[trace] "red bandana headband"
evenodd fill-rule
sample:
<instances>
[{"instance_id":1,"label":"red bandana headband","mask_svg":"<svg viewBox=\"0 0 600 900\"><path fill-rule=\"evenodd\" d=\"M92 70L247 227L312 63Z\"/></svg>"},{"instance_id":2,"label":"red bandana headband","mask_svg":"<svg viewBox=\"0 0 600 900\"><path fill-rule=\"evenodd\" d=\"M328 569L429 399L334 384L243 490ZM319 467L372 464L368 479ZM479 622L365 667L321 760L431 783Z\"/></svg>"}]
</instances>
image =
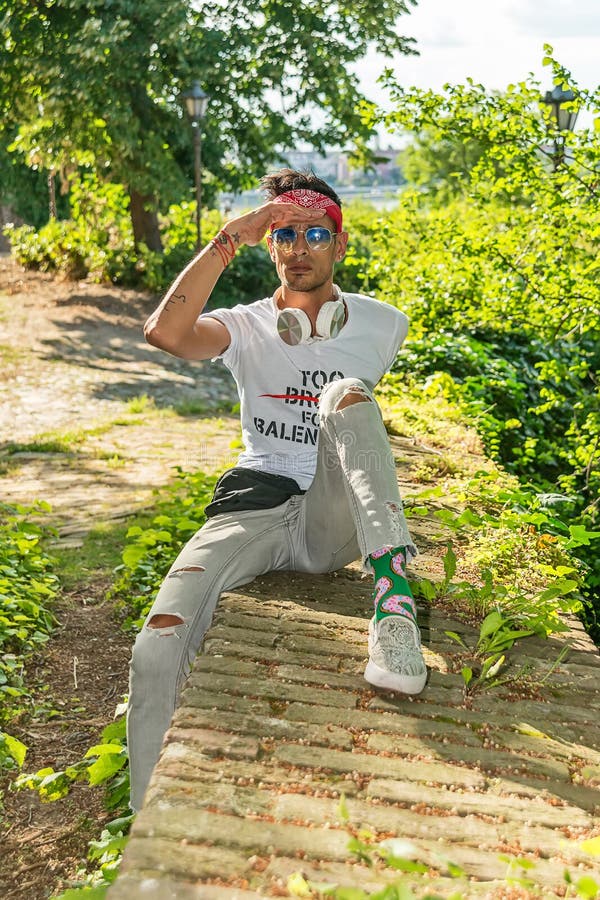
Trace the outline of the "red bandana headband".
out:
<instances>
[{"instance_id":1,"label":"red bandana headband","mask_svg":"<svg viewBox=\"0 0 600 900\"><path fill-rule=\"evenodd\" d=\"M307 208L322 209L324 214L328 215L335 223L337 233L342 232L342 211L339 205L329 197L313 190L305 189L297 189L282 194L275 197L273 202L278 203L293 203L302 207Z\"/></svg>"}]
</instances>

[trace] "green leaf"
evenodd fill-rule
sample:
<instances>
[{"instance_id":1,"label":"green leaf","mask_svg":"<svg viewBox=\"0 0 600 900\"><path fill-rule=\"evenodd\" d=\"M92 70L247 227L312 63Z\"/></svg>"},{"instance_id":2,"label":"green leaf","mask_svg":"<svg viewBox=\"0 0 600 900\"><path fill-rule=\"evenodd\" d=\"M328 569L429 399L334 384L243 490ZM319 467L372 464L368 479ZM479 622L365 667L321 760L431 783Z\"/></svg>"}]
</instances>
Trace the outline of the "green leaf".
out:
<instances>
[{"instance_id":1,"label":"green leaf","mask_svg":"<svg viewBox=\"0 0 600 900\"><path fill-rule=\"evenodd\" d=\"M122 751L120 755L114 755L102 756L88 768L88 773L89 785L95 785L100 784L112 778L127 762L127 755Z\"/></svg>"},{"instance_id":2,"label":"green leaf","mask_svg":"<svg viewBox=\"0 0 600 900\"><path fill-rule=\"evenodd\" d=\"M15 760L20 769L24 762L27 751L27 746L14 737L4 732L0 732L0 759L1 757L2 745L3 743L9 756Z\"/></svg>"},{"instance_id":3,"label":"green leaf","mask_svg":"<svg viewBox=\"0 0 600 900\"><path fill-rule=\"evenodd\" d=\"M444 634L449 637L463 647L463 648L468 650L468 647L463 638L457 633L453 631L444 631Z\"/></svg>"},{"instance_id":4,"label":"green leaf","mask_svg":"<svg viewBox=\"0 0 600 900\"><path fill-rule=\"evenodd\" d=\"M443 561L444 569L447 583L449 583L456 573L457 565L456 555L453 551L451 544L448 544L447 550L444 556Z\"/></svg>"},{"instance_id":5,"label":"green leaf","mask_svg":"<svg viewBox=\"0 0 600 900\"><path fill-rule=\"evenodd\" d=\"M584 898L589 898L589 900L594 900L600 892L600 883L590 876L584 876L577 880L575 885L580 896Z\"/></svg>"},{"instance_id":6,"label":"green leaf","mask_svg":"<svg viewBox=\"0 0 600 900\"><path fill-rule=\"evenodd\" d=\"M85 759L94 756L103 756L113 754L119 754L123 752L123 747L119 744L108 743L110 744L103 744L95 745L88 749L85 754Z\"/></svg>"},{"instance_id":7,"label":"green leaf","mask_svg":"<svg viewBox=\"0 0 600 900\"><path fill-rule=\"evenodd\" d=\"M472 679L473 673L472 669L466 666L461 669L461 674L466 687L469 685Z\"/></svg>"},{"instance_id":8,"label":"green leaf","mask_svg":"<svg viewBox=\"0 0 600 900\"><path fill-rule=\"evenodd\" d=\"M499 657L494 655L485 660L482 669L480 676L481 681L494 677L498 672L505 660L505 655L500 655Z\"/></svg>"},{"instance_id":9,"label":"green leaf","mask_svg":"<svg viewBox=\"0 0 600 900\"><path fill-rule=\"evenodd\" d=\"M501 628L505 621L505 619L498 611L494 610L485 617L480 627L479 640L480 643L486 638Z\"/></svg>"},{"instance_id":10,"label":"green leaf","mask_svg":"<svg viewBox=\"0 0 600 900\"><path fill-rule=\"evenodd\" d=\"M110 884L98 886L86 886L79 888L70 888L55 898L55 900L105 900Z\"/></svg>"},{"instance_id":11,"label":"green leaf","mask_svg":"<svg viewBox=\"0 0 600 900\"><path fill-rule=\"evenodd\" d=\"M468 508L466 508L456 520L456 525L462 527L466 525L474 527L480 526L482 522L482 518L473 511Z\"/></svg>"},{"instance_id":12,"label":"green leaf","mask_svg":"<svg viewBox=\"0 0 600 900\"><path fill-rule=\"evenodd\" d=\"M337 888L335 896L337 900L367 900L368 896L365 891L359 888L349 887L342 887Z\"/></svg>"},{"instance_id":13,"label":"green leaf","mask_svg":"<svg viewBox=\"0 0 600 900\"><path fill-rule=\"evenodd\" d=\"M126 566L132 569L136 567L140 561L145 555L148 550L144 547L139 545L131 544L124 549L122 556L122 560Z\"/></svg>"},{"instance_id":14,"label":"green leaf","mask_svg":"<svg viewBox=\"0 0 600 900\"><path fill-rule=\"evenodd\" d=\"M585 853L592 855L600 857L600 836L583 841L579 846Z\"/></svg>"},{"instance_id":15,"label":"green leaf","mask_svg":"<svg viewBox=\"0 0 600 900\"><path fill-rule=\"evenodd\" d=\"M584 525L569 525L569 531L571 536L569 541L566 544L567 550L581 546L589 546L592 540L597 540L600 536L600 531L588 531Z\"/></svg>"},{"instance_id":16,"label":"green leaf","mask_svg":"<svg viewBox=\"0 0 600 900\"><path fill-rule=\"evenodd\" d=\"M122 717L106 726L102 732L102 743L104 744L113 743L114 741L125 742L126 732L126 719L124 715Z\"/></svg>"},{"instance_id":17,"label":"green leaf","mask_svg":"<svg viewBox=\"0 0 600 900\"><path fill-rule=\"evenodd\" d=\"M384 858L387 865L396 870L408 873L416 873L425 874L430 870L428 865L411 860L386 854Z\"/></svg>"},{"instance_id":18,"label":"green leaf","mask_svg":"<svg viewBox=\"0 0 600 900\"><path fill-rule=\"evenodd\" d=\"M308 883L300 873L296 872L289 876L286 887L290 895L294 897L312 897L312 891Z\"/></svg>"},{"instance_id":19,"label":"green leaf","mask_svg":"<svg viewBox=\"0 0 600 900\"><path fill-rule=\"evenodd\" d=\"M89 847L88 858L92 861L99 859L103 857L115 856L121 853L129 840L128 836L119 835L113 836L104 829L101 839L97 841L93 840L89 842Z\"/></svg>"}]
</instances>

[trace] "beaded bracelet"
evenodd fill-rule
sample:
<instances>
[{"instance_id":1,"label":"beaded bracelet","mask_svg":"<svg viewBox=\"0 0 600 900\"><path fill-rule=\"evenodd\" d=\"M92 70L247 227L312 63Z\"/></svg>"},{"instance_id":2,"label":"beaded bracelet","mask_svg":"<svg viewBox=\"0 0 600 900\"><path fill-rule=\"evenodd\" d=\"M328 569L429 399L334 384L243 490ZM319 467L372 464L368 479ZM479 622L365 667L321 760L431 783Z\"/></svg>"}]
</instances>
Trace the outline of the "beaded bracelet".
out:
<instances>
[{"instance_id":1,"label":"beaded bracelet","mask_svg":"<svg viewBox=\"0 0 600 900\"><path fill-rule=\"evenodd\" d=\"M236 248L232 238L223 228L210 242L210 244L219 254L223 263L224 267L226 267L236 254Z\"/></svg>"}]
</instances>

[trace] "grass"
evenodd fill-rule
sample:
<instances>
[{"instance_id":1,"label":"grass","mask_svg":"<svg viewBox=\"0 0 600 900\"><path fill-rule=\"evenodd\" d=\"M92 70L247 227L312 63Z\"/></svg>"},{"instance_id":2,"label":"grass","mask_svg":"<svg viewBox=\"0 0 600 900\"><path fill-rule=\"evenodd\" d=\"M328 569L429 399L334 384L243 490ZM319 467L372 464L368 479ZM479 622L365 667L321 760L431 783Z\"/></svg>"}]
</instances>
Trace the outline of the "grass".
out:
<instances>
[{"instance_id":1,"label":"grass","mask_svg":"<svg viewBox=\"0 0 600 900\"><path fill-rule=\"evenodd\" d=\"M53 547L52 552L58 561L57 570L63 590L67 591L83 587L93 581L104 581L112 578L115 568L122 563L121 555L126 542L126 534L132 522L145 526L150 522L156 510L152 509L145 513L137 512L126 519L115 522L102 523L94 527L85 537L81 546L74 548L61 547L60 543Z\"/></svg>"},{"instance_id":2,"label":"grass","mask_svg":"<svg viewBox=\"0 0 600 900\"><path fill-rule=\"evenodd\" d=\"M3 447L3 452L10 456L19 453L27 453L32 452L54 454L73 454L79 451L88 438L101 435L111 430L114 426L114 421L99 423L91 427L61 432L56 430L41 433L26 441L9 442Z\"/></svg>"},{"instance_id":3,"label":"grass","mask_svg":"<svg viewBox=\"0 0 600 900\"><path fill-rule=\"evenodd\" d=\"M154 399L144 393L133 397L127 402L127 410L130 414L137 415L144 413L146 413L151 410L154 411L156 407Z\"/></svg>"},{"instance_id":4,"label":"grass","mask_svg":"<svg viewBox=\"0 0 600 900\"><path fill-rule=\"evenodd\" d=\"M20 362L27 354L23 349L14 347L14 346L7 344L0 344L0 365L6 366Z\"/></svg>"},{"instance_id":5,"label":"grass","mask_svg":"<svg viewBox=\"0 0 600 900\"><path fill-rule=\"evenodd\" d=\"M8 455L14 455L18 453L24 453L73 454L79 447L84 439L80 434L73 432L68 432L63 434L48 432L35 437L28 441L18 442L9 442L4 449Z\"/></svg>"}]
</instances>

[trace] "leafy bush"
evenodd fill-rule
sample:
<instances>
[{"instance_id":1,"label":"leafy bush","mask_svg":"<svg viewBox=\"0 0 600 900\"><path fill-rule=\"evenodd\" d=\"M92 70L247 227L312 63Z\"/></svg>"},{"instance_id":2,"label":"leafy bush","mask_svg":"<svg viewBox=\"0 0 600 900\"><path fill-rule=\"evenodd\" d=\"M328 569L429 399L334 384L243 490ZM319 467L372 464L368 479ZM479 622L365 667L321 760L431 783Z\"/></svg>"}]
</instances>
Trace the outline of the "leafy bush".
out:
<instances>
[{"instance_id":1,"label":"leafy bush","mask_svg":"<svg viewBox=\"0 0 600 900\"><path fill-rule=\"evenodd\" d=\"M142 287L155 292L163 292L193 257L196 251L195 201L170 206L166 215L159 217L164 248L164 254L149 250L145 245L135 246L128 208L129 199L123 185L99 182L93 175L87 174L73 181L70 194L71 218L66 220L52 220L38 230L29 225L18 227L8 226L5 230L17 261L24 267L59 273L67 278ZM273 290L273 267L265 246L248 247L244 245L238 252L217 285L210 302L210 307L223 306L228 307L259 298ZM217 233L222 224L222 216L215 210L202 210L202 230L205 240Z\"/></svg>"},{"instance_id":2,"label":"leafy bush","mask_svg":"<svg viewBox=\"0 0 600 900\"><path fill-rule=\"evenodd\" d=\"M477 420L487 450L500 459L509 470L541 480L556 481L570 466L569 434L574 406L587 399L587 406L594 402L594 373L600 366L600 346L596 341L564 338L548 343L525 331L514 330L509 333L488 328L449 333L440 331L409 342L395 363L395 371L436 386L451 399L459 400ZM436 377L441 371L452 378L441 381Z\"/></svg>"},{"instance_id":3,"label":"leafy bush","mask_svg":"<svg viewBox=\"0 0 600 900\"><path fill-rule=\"evenodd\" d=\"M58 592L58 579L53 570L56 562L42 547L43 529L31 521L36 509L49 509L45 503L34 507L12 507L0 503L0 696L4 701L0 706L0 722L8 717L16 699L26 697L28 692L23 679L23 669L27 659L47 641L56 621L49 607Z\"/></svg>"},{"instance_id":4,"label":"leafy bush","mask_svg":"<svg viewBox=\"0 0 600 900\"><path fill-rule=\"evenodd\" d=\"M124 626L138 630L143 623L156 593L181 547L207 520L203 509L211 499L216 477L202 472L188 473L179 468L175 482L168 490L168 495L158 503L159 514L153 518L150 527L132 525L127 532L128 542L123 550L120 574L111 592L111 596L118 598L128 615Z\"/></svg>"},{"instance_id":5,"label":"leafy bush","mask_svg":"<svg viewBox=\"0 0 600 900\"><path fill-rule=\"evenodd\" d=\"M37 791L42 801L51 802L61 799L67 795L73 782L86 781L92 786L103 784L108 784L110 788L107 794L107 809L113 809L122 805L128 801L129 791L129 777L125 770L119 778L115 777L126 767L128 760L125 735L125 718L122 714L119 719L104 728L100 743L89 748L82 759L59 772L49 767L40 770L34 774L22 774L16 780L15 785L18 789L25 787ZM119 708L118 713L124 712Z\"/></svg>"}]
</instances>

